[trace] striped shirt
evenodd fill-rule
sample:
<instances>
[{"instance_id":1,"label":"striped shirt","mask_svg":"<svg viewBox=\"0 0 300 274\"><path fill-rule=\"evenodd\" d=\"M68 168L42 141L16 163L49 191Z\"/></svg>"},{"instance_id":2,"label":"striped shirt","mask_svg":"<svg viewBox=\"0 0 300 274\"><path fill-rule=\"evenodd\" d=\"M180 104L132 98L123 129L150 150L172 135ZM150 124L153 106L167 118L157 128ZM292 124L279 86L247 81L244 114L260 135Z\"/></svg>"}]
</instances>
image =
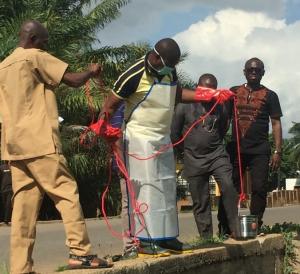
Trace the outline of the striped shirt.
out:
<instances>
[{"instance_id":1,"label":"striped shirt","mask_svg":"<svg viewBox=\"0 0 300 274\"><path fill-rule=\"evenodd\" d=\"M176 69L171 75L161 76L157 76L152 73L148 67L147 63L147 59L148 53L147 55L139 59L130 67L122 74L118 78L114 85L113 92L116 96L120 98L125 100L125 112L124 116L126 121L132 112L135 108L145 97L155 82L162 82L168 84L176 82L177 84L177 78Z\"/></svg>"}]
</instances>

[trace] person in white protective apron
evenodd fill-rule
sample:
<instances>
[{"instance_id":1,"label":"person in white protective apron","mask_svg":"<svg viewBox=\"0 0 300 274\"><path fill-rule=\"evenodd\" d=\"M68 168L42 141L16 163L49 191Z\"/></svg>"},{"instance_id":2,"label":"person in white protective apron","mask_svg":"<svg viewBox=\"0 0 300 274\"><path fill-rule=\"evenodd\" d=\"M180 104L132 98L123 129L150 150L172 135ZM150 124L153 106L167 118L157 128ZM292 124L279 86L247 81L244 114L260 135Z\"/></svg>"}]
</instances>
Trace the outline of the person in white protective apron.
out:
<instances>
[{"instance_id":1,"label":"person in white protective apron","mask_svg":"<svg viewBox=\"0 0 300 274\"><path fill-rule=\"evenodd\" d=\"M177 82L177 77L175 67L180 58L180 48L173 39L166 38L157 42L154 48L134 64L118 78L111 93L105 103L102 112L111 115L115 112L121 102L125 99L125 122L123 128L124 138L125 162L132 183L134 187L135 197L139 204L139 208L131 208L130 195L129 196L129 205L122 205L129 208L128 215L129 224L128 228L129 236L124 242L124 257L138 253L139 256L151 255L158 256L169 256L171 252L179 253L190 252L190 246L177 240L179 234L176 201L176 184L174 154L172 147L155 158L147 160L139 160L127 154L134 154L142 158L152 155L165 145L170 143L170 130L173 112L176 100L194 101L201 100L201 95L189 90L181 89ZM135 241L129 240L134 236L141 240L138 248ZM122 191L123 198L129 193ZM141 214L132 213L139 210Z\"/></svg>"}]
</instances>

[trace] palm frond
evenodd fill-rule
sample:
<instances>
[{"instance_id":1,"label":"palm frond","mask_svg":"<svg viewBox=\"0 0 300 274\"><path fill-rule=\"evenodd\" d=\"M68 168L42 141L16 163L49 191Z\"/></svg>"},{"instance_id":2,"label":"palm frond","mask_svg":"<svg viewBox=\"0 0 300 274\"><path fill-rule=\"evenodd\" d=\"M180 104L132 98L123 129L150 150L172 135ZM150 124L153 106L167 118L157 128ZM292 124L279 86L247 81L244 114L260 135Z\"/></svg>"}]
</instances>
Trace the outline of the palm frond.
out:
<instances>
[{"instance_id":1,"label":"palm frond","mask_svg":"<svg viewBox=\"0 0 300 274\"><path fill-rule=\"evenodd\" d=\"M106 24L117 18L120 14L120 8L126 5L131 1L129 0L102 0L99 5L98 5L90 12L85 16L86 21L91 31L92 30L96 30L100 28L104 28Z\"/></svg>"},{"instance_id":2,"label":"palm frond","mask_svg":"<svg viewBox=\"0 0 300 274\"><path fill-rule=\"evenodd\" d=\"M88 99L85 88L74 89L61 85L56 91L59 113L65 119L61 126L61 137L64 154L81 190L89 188L93 189L96 184L98 193L103 191L103 185L107 180L107 168L109 152L104 140L98 139L92 149L79 145L79 138L84 127L90 124L92 118L91 107L96 118L106 95L121 72L132 62L146 53L150 47L146 44L132 44L119 47L101 47L95 33L120 15L120 9L131 1L127 0L103 0L99 1L91 0L0 0L0 61L11 53L18 43L18 33L21 25L25 20L32 19L40 21L49 30L49 52L68 63L70 71L85 71L89 62L100 62L103 67L103 78L105 87L100 87L90 80L90 90ZM116 197L119 188L115 187L110 198L111 212L120 199ZM89 5L89 11L85 12ZM96 192L91 190L89 194Z\"/></svg>"}]
</instances>

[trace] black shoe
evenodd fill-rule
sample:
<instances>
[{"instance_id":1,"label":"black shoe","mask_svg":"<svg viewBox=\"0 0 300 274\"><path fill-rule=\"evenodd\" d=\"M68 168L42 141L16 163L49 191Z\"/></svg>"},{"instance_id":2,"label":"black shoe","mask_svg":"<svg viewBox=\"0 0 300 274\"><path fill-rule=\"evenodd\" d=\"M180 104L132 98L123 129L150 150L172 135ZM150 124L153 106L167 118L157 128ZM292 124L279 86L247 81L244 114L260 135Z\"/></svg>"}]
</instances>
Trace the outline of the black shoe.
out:
<instances>
[{"instance_id":1,"label":"black shoe","mask_svg":"<svg viewBox=\"0 0 300 274\"><path fill-rule=\"evenodd\" d=\"M162 248L164 248L168 250L172 253L181 254L187 253L191 253L193 252L192 248L193 247L188 244L183 243L178 240L176 237L175 239L167 240L155 241L156 244Z\"/></svg>"},{"instance_id":2,"label":"black shoe","mask_svg":"<svg viewBox=\"0 0 300 274\"><path fill-rule=\"evenodd\" d=\"M260 226L257 230L257 236L265 236L265 232L263 228L261 227Z\"/></svg>"},{"instance_id":3,"label":"black shoe","mask_svg":"<svg viewBox=\"0 0 300 274\"><path fill-rule=\"evenodd\" d=\"M166 257L170 256L170 252L166 249L159 246L154 242L152 241L145 241L141 240L140 242L140 246L138 248L138 257L142 258L145 257L155 257L153 258L162 257Z\"/></svg>"},{"instance_id":4,"label":"black shoe","mask_svg":"<svg viewBox=\"0 0 300 274\"><path fill-rule=\"evenodd\" d=\"M258 220L257 235L258 236L265 236L265 232L262 219L261 219L259 220Z\"/></svg>"},{"instance_id":5,"label":"black shoe","mask_svg":"<svg viewBox=\"0 0 300 274\"><path fill-rule=\"evenodd\" d=\"M125 260L134 259L138 257L138 249L135 245L134 247L128 249L124 251L123 255L121 256L120 260Z\"/></svg>"},{"instance_id":6,"label":"black shoe","mask_svg":"<svg viewBox=\"0 0 300 274\"><path fill-rule=\"evenodd\" d=\"M219 223L218 226L218 236L221 237L225 235L230 235L231 233L231 232L228 225L227 224L223 224Z\"/></svg>"}]
</instances>

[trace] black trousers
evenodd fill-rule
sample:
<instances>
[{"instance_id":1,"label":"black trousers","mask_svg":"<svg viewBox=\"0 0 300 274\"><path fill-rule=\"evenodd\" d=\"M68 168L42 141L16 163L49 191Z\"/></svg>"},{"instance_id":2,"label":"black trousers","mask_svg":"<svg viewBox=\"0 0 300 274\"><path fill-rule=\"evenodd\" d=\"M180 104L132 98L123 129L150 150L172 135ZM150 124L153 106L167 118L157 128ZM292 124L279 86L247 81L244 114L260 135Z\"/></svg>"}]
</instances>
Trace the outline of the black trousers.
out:
<instances>
[{"instance_id":1,"label":"black trousers","mask_svg":"<svg viewBox=\"0 0 300 274\"><path fill-rule=\"evenodd\" d=\"M261 155L241 154L242 164L242 169L244 173L246 167L250 168L249 169L251 181L251 187L252 189L251 194L250 213L258 216L258 223L260 227L262 223L263 216L266 206L266 202L268 186L269 165L270 155ZM235 158L234 165L233 178L235 185L238 185L238 190L240 193L239 181L240 183L240 178L238 170L238 162Z\"/></svg>"},{"instance_id":2,"label":"black trousers","mask_svg":"<svg viewBox=\"0 0 300 274\"><path fill-rule=\"evenodd\" d=\"M263 216L265 211L268 186L269 165L270 155L248 154L241 154L242 170L243 175L245 170L248 167L250 173L251 183L251 187L252 189L251 193L250 214L258 216L258 224L260 228L263 222ZM233 178L234 184L238 192L240 193L240 185L239 166L237 157L231 155L231 159L233 163ZM226 219L223 213L222 214L221 226L224 231L228 231L228 227ZM224 209L221 204L221 211L224 211Z\"/></svg>"},{"instance_id":3,"label":"black trousers","mask_svg":"<svg viewBox=\"0 0 300 274\"><path fill-rule=\"evenodd\" d=\"M198 231L201 237L211 237L213 234L212 220L210 199L209 186L209 176L213 175L220 188L224 207L223 208L222 214L226 214L226 222L227 220L231 231L239 235L239 231L237 203L238 196L232 181L232 168L228 155L218 157L211 162L206 173L200 175L187 177L187 181L189 185L189 188L193 202L193 211Z\"/></svg>"},{"instance_id":4,"label":"black trousers","mask_svg":"<svg viewBox=\"0 0 300 274\"><path fill-rule=\"evenodd\" d=\"M1 193L2 199L3 217L3 221L6 223L11 222L12 206L12 195L13 195L12 191L6 191L8 192L3 192Z\"/></svg>"}]
</instances>

